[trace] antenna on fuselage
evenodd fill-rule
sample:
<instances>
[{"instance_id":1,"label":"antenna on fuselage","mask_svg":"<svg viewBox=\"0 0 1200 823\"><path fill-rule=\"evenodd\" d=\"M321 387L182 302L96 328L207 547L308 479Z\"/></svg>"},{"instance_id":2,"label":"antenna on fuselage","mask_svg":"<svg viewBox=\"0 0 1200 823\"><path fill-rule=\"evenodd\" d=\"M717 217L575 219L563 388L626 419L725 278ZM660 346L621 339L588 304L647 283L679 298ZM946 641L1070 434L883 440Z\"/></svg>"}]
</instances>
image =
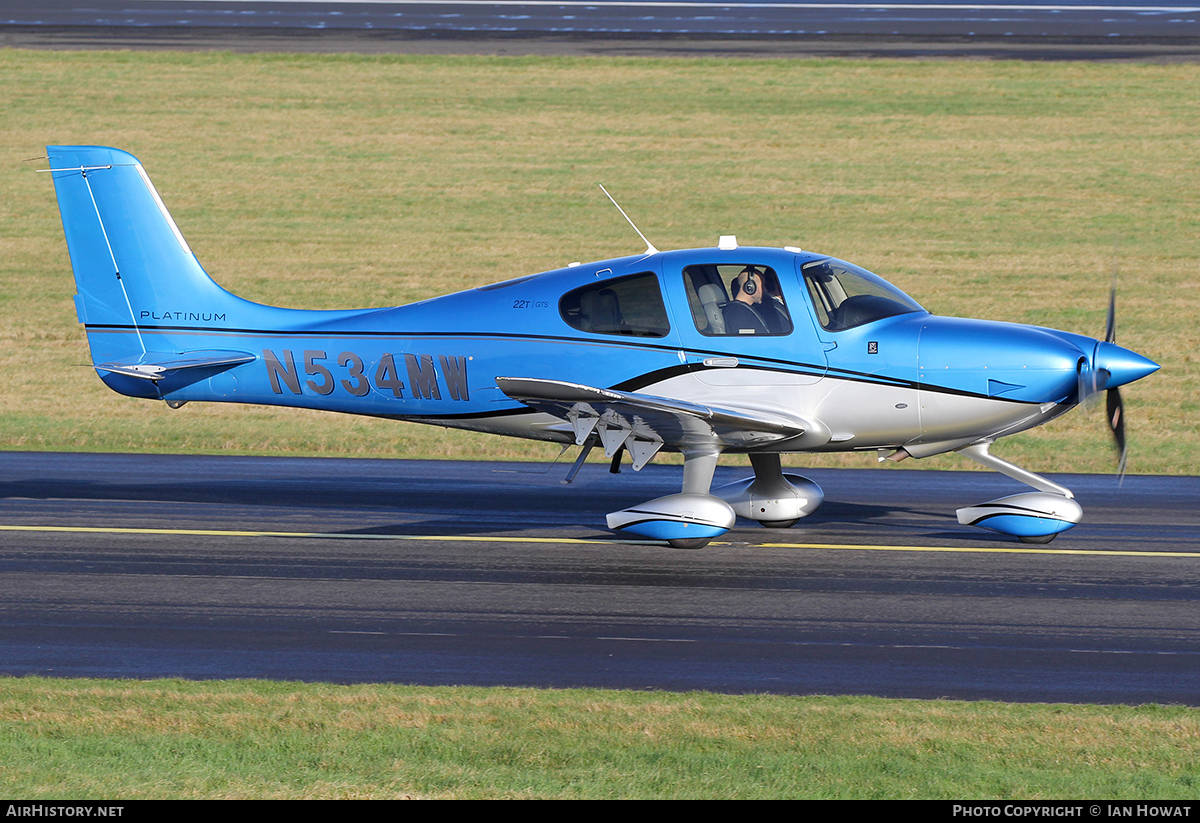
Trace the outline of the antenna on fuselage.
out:
<instances>
[{"instance_id":1,"label":"antenna on fuselage","mask_svg":"<svg viewBox=\"0 0 1200 823\"><path fill-rule=\"evenodd\" d=\"M651 254L658 253L659 250L652 244L647 239L602 184L598 184L602 191L622 215L647 246L646 253Z\"/></svg>"}]
</instances>

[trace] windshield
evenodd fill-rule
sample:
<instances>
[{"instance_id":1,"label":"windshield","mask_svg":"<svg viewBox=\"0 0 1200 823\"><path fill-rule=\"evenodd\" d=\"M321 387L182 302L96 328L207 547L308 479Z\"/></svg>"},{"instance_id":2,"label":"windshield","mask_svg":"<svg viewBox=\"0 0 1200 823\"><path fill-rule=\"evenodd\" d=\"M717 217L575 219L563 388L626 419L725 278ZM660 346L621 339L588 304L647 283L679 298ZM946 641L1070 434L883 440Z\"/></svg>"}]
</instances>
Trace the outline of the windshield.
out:
<instances>
[{"instance_id":1,"label":"windshield","mask_svg":"<svg viewBox=\"0 0 1200 823\"><path fill-rule=\"evenodd\" d=\"M922 307L901 291L884 280L868 271L841 260L827 258L806 264L802 268L805 283L823 328L833 331L845 330L896 315L924 311Z\"/></svg>"}]
</instances>

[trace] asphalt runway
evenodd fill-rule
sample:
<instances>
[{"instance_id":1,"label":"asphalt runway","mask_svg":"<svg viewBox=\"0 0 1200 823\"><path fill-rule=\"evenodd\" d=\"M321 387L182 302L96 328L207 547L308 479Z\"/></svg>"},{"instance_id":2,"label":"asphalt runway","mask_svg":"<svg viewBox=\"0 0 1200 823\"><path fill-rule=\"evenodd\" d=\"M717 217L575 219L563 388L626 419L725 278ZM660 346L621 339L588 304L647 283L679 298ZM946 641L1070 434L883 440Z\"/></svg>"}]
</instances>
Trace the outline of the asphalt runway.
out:
<instances>
[{"instance_id":1,"label":"asphalt runway","mask_svg":"<svg viewBox=\"0 0 1200 823\"><path fill-rule=\"evenodd\" d=\"M687 0L415 0L6 0L0 12L0 47L67 48L229 49L240 51L338 51L376 53L644 54L797 56L802 55L969 56L988 58L1069 59L1195 60L1200 56L1200 4L1135 1L1102 4L1085 0L996 0L984 3L919 1L872 4L842 0L819 2L698 2Z\"/></svg>"},{"instance_id":2,"label":"asphalt runway","mask_svg":"<svg viewBox=\"0 0 1200 823\"><path fill-rule=\"evenodd\" d=\"M53 25L174 28L200 27L300 29L357 29L506 34L752 36L836 35L1006 37L1091 37L1180 38L1197 35L1200 4L1173 2L1069 0L989 0L982 2L911 0L870 4L855 0L785 1L763 0L420 0L6 0L0 22L9 25Z\"/></svg>"},{"instance_id":3,"label":"asphalt runway","mask_svg":"<svg viewBox=\"0 0 1200 823\"><path fill-rule=\"evenodd\" d=\"M614 476L590 463L571 487L561 486L570 456L558 465L0 452L0 672L11 675L290 679L311 681L622 688L1079 702L1200 704L1200 477L1146 477L1058 476L1084 505L1085 522L1047 547L1033 547L956 524L954 508L1024 489L1013 481L991 473L884 470L808 470L827 492L824 507L792 530L768 530L744 522L700 552L623 540L603 530L604 513L678 490L680 467L655 465ZM732 457L718 471L718 484L749 474Z\"/></svg>"}]
</instances>

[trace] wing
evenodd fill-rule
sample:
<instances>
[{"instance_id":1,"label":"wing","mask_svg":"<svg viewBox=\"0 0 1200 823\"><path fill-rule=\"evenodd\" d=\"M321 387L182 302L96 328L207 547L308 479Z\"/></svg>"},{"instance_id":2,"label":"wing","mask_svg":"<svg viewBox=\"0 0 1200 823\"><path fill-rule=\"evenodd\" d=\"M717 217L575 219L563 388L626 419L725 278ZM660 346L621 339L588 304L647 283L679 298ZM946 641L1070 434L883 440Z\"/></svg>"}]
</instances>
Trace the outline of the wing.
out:
<instances>
[{"instance_id":1,"label":"wing","mask_svg":"<svg viewBox=\"0 0 1200 823\"><path fill-rule=\"evenodd\" d=\"M574 433L576 443L582 446L595 432L610 458L623 445L629 450L635 470L639 470L665 445L680 448L751 448L800 437L810 429L808 422L764 412L711 407L663 397L596 388L568 382L535 378L497 377L496 384L507 396L530 407L566 421Z\"/></svg>"}]
</instances>

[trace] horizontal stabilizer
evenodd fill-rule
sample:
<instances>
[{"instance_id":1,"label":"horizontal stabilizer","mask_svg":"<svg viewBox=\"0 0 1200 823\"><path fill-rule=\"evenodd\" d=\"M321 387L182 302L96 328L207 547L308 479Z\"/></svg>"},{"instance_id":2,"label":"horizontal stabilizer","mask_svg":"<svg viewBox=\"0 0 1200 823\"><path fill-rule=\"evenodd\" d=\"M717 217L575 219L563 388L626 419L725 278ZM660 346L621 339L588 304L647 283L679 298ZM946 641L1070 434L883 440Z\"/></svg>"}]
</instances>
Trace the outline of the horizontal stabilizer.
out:
<instances>
[{"instance_id":1,"label":"horizontal stabilizer","mask_svg":"<svg viewBox=\"0 0 1200 823\"><path fill-rule=\"evenodd\" d=\"M635 457L635 469L641 468L637 455L649 451L648 460L661 444L676 447L755 447L802 436L811 428L805 421L757 411L710 407L681 400L591 387L568 382L536 378L496 377L496 384L507 396L530 407L568 421L576 435L576 442L581 445L595 432L609 457L624 445Z\"/></svg>"},{"instance_id":2,"label":"horizontal stabilizer","mask_svg":"<svg viewBox=\"0 0 1200 823\"><path fill-rule=\"evenodd\" d=\"M113 373L156 382L184 370L202 370L223 371L234 366L255 360L255 355L239 351L217 350L201 350L178 354L159 352L147 352L137 357L128 360L96 364L95 368ZM197 374L197 379L203 375Z\"/></svg>"}]
</instances>

